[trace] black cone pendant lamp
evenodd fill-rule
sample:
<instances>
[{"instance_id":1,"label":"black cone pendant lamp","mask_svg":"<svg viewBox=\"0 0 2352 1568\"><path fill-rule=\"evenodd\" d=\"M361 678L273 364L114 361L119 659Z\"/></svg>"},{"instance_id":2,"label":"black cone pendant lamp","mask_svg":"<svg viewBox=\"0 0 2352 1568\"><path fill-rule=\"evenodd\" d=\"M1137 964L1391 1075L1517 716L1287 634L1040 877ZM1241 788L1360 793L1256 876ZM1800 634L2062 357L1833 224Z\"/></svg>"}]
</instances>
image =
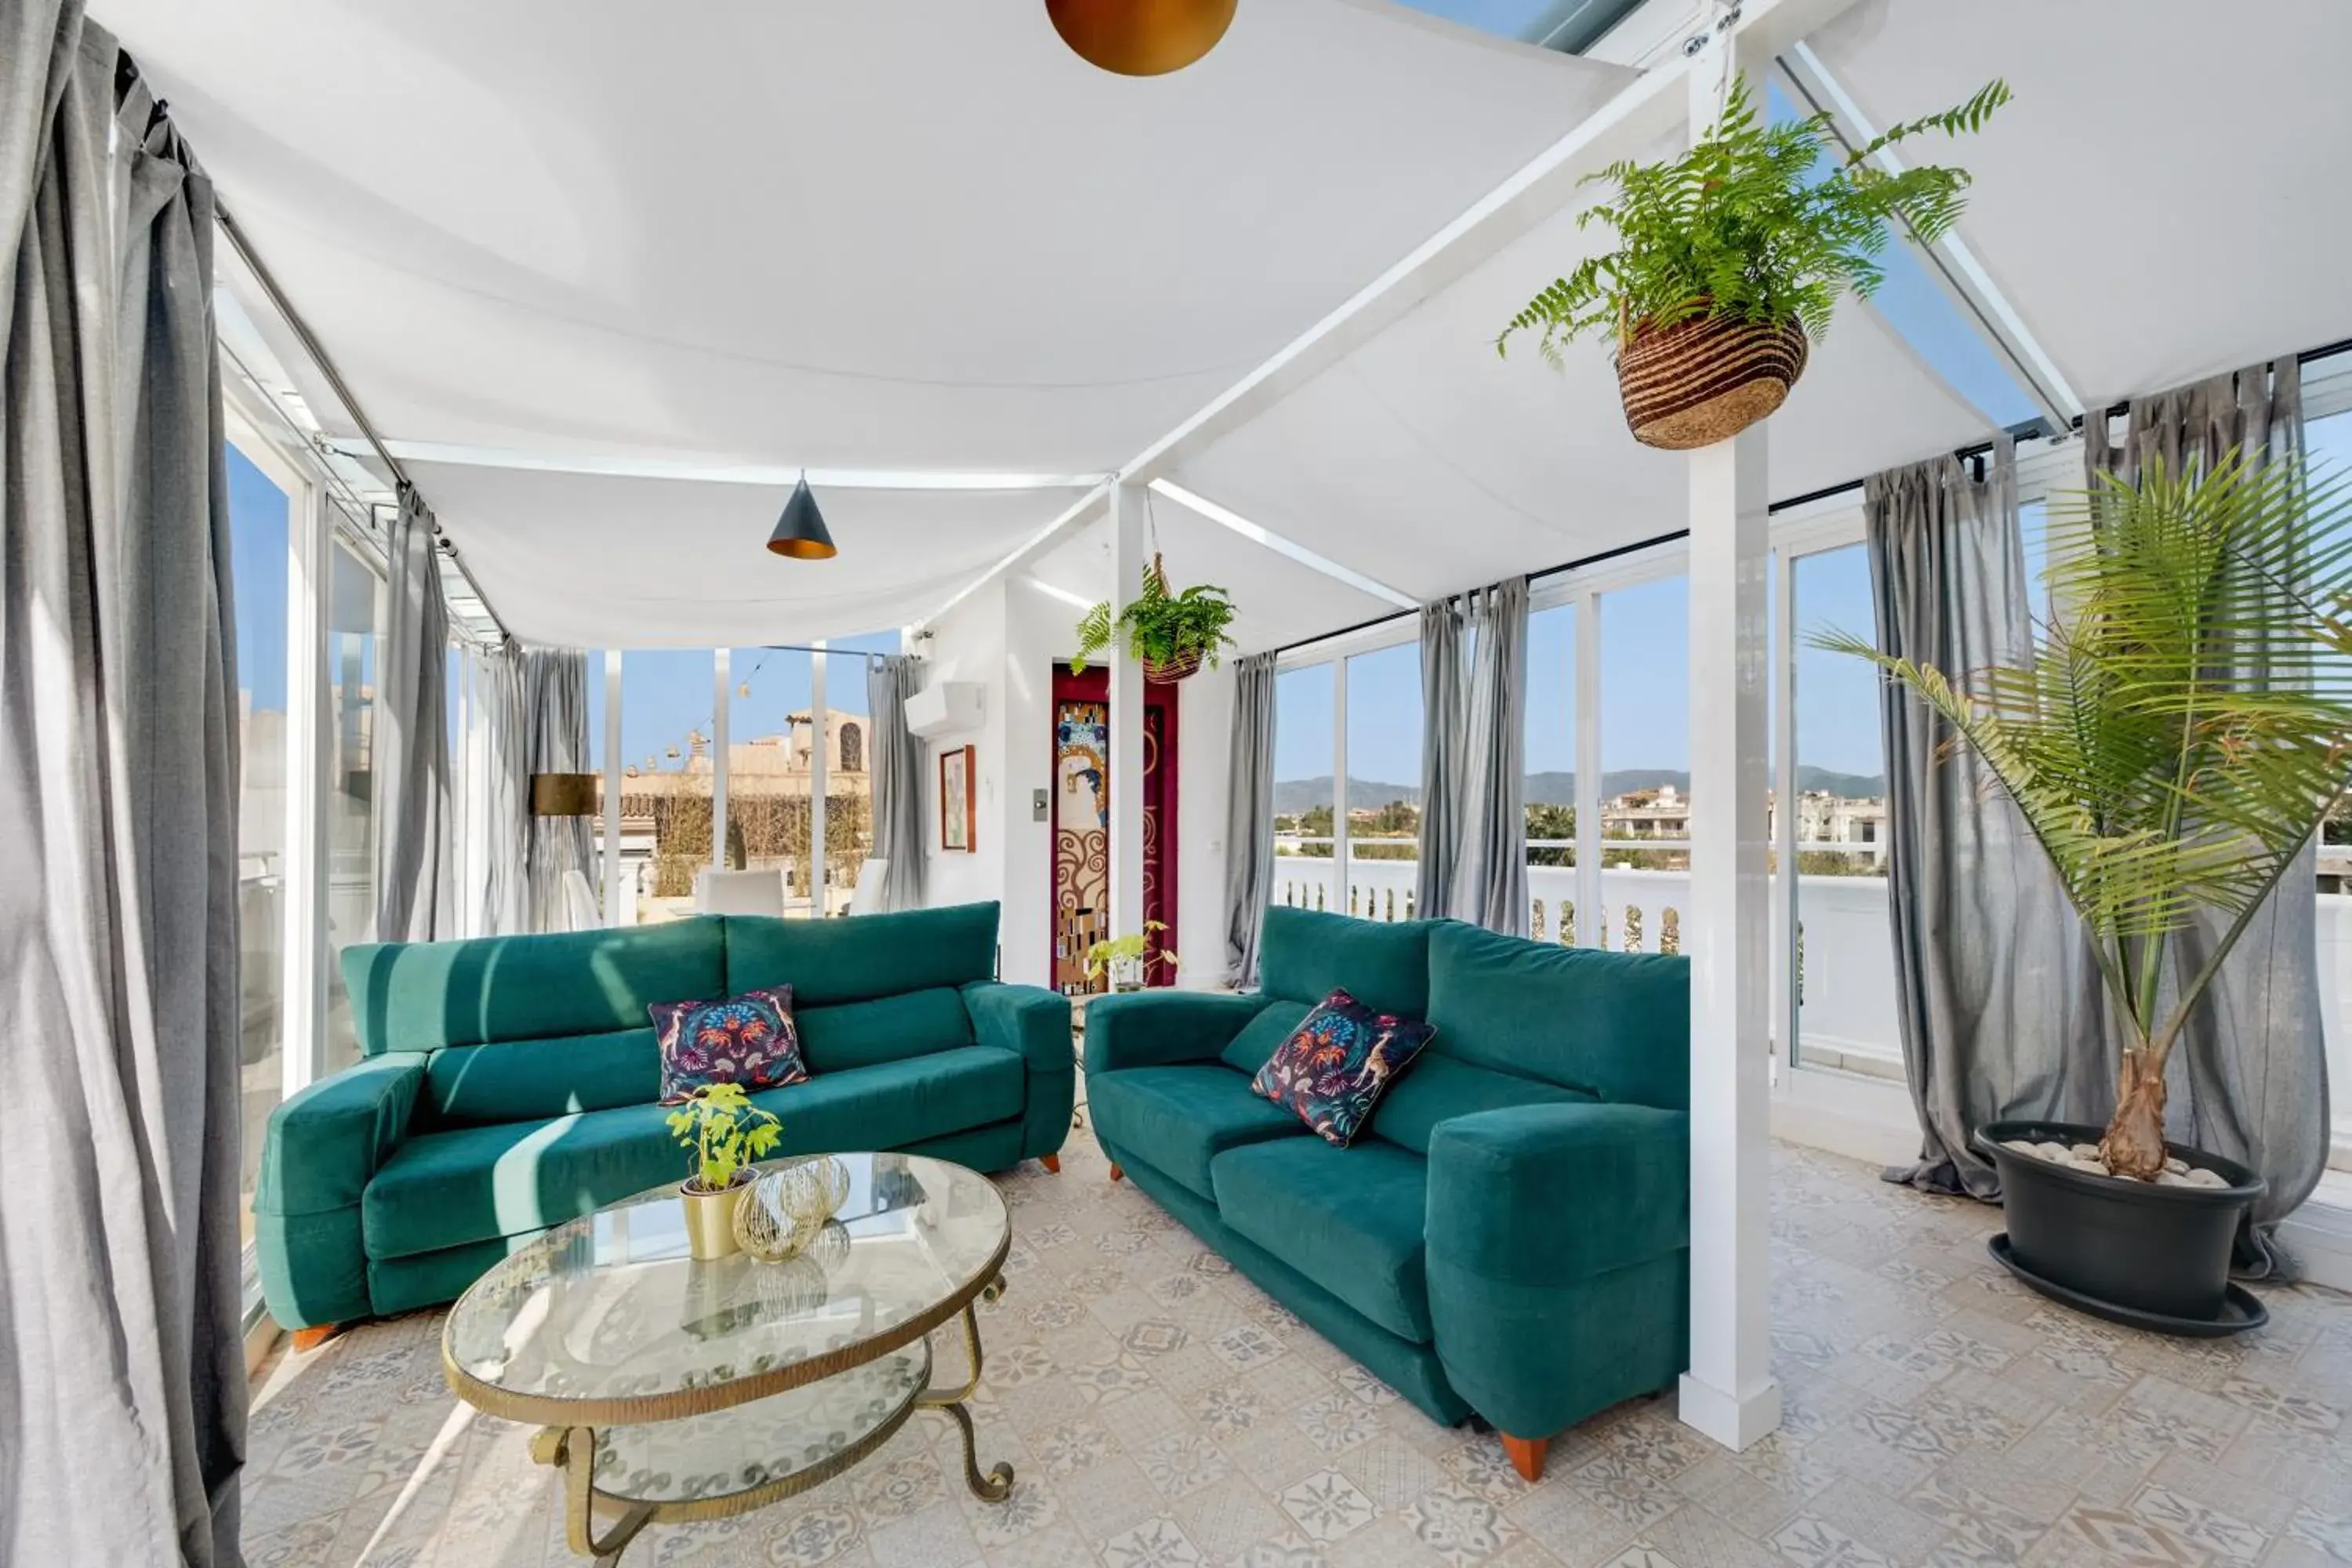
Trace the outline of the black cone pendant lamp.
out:
<instances>
[{"instance_id":1,"label":"black cone pendant lamp","mask_svg":"<svg viewBox=\"0 0 2352 1568\"><path fill-rule=\"evenodd\" d=\"M768 551L792 559L820 560L834 558L837 552L803 473L787 501L768 542Z\"/></svg>"}]
</instances>

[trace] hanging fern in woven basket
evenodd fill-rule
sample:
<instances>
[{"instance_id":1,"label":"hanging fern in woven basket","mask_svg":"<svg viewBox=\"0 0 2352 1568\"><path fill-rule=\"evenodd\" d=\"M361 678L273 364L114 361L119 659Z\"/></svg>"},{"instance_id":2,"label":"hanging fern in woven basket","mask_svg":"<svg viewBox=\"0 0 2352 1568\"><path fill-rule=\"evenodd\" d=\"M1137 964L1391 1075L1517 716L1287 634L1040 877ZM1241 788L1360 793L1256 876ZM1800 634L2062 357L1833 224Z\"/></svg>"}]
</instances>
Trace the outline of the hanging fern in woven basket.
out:
<instances>
[{"instance_id":1,"label":"hanging fern in woven basket","mask_svg":"<svg viewBox=\"0 0 2352 1568\"><path fill-rule=\"evenodd\" d=\"M1144 666L1148 679L1157 682L1176 682L1194 673L1204 664L1217 666L1223 648L1235 645L1226 631L1236 611L1224 588L1197 584L1180 592L1171 591L1161 557L1155 552L1138 597L1114 618L1108 601L1096 604L1077 624L1077 649L1070 662L1073 672L1082 671L1089 660L1120 641Z\"/></svg>"},{"instance_id":2,"label":"hanging fern in woven basket","mask_svg":"<svg viewBox=\"0 0 2352 1568\"><path fill-rule=\"evenodd\" d=\"M1558 368L1567 343L1603 331L1615 337L1621 395L1635 439L1654 447L1683 450L1725 439L1777 410L1806 366L1810 340L1823 336L1844 293L1865 299L1885 280L1880 259L1895 222L1926 246L1948 234L1962 212L1971 177L1962 169L1927 164L1891 173L1875 160L1885 148L1933 131L1955 137L1977 132L2011 95L1997 79L1958 107L1894 127L1841 159L1832 156L1836 132L1828 114L1765 124L1743 77L1730 82L1716 128L1684 154L1651 164L1622 161L1586 178L1614 183L1616 195L1580 214L1580 228L1599 222L1615 229L1618 245L1542 289L1496 338L1499 354L1520 331L1537 331L1538 352Z\"/></svg>"}]
</instances>

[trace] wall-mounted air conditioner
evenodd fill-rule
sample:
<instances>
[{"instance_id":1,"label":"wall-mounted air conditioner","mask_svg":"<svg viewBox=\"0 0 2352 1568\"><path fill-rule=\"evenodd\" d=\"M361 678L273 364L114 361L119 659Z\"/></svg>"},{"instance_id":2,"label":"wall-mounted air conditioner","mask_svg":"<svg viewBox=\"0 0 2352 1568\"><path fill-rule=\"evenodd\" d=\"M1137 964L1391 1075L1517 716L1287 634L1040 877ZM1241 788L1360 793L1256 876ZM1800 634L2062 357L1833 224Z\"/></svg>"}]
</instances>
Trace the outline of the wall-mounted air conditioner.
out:
<instances>
[{"instance_id":1,"label":"wall-mounted air conditioner","mask_svg":"<svg viewBox=\"0 0 2352 1568\"><path fill-rule=\"evenodd\" d=\"M905 711L910 731L919 738L933 739L979 728L984 710L984 688L980 682L946 680L938 682L908 697Z\"/></svg>"}]
</instances>

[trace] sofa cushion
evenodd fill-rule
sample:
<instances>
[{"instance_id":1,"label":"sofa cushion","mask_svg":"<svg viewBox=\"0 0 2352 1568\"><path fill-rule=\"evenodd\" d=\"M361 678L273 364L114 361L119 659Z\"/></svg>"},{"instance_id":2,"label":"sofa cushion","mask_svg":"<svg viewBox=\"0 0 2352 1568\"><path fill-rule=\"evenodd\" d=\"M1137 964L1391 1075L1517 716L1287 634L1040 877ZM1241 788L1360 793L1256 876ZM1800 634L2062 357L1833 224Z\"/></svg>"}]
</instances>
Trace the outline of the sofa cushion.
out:
<instances>
[{"instance_id":1,"label":"sofa cushion","mask_svg":"<svg viewBox=\"0 0 2352 1568\"><path fill-rule=\"evenodd\" d=\"M655 1031L649 1026L614 1032L445 1048L430 1055L425 1089L435 1122L442 1125L543 1120L570 1113L650 1103L658 1096L658 1046Z\"/></svg>"},{"instance_id":2,"label":"sofa cushion","mask_svg":"<svg viewBox=\"0 0 2352 1568\"><path fill-rule=\"evenodd\" d=\"M1426 1207L1426 1160L1403 1149L1375 1140L1344 1150L1317 1139L1293 1139L1233 1148L1216 1156L1212 1167L1220 1217L1231 1226L1380 1326L1413 1342L1428 1343L1433 1337L1428 1303L1423 1238Z\"/></svg>"},{"instance_id":3,"label":"sofa cushion","mask_svg":"<svg viewBox=\"0 0 2352 1568\"><path fill-rule=\"evenodd\" d=\"M1385 1090L1408 1069L1430 1041L1429 1025L1367 1008L1343 989L1335 989L1304 1020L1252 1079L1253 1091L1289 1108L1327 1142L1345 1149L1367 1124Z\"/></svg>"},{"instance_id":4,"label":"sofa cushion","mask_svg":"<svg viewBox=\"0 0 2352 1568\"><path fill-rule=\"evenodd\" d=\"M1543 1079L1608 1101L1687 1110L1689 1044L1688 961L1677 955L1614 953L1526 941L1445 921L1431 939L1428 1018L1439 1030L1437 1050L1475 1065Z\"/></svg>"},{"instance_id":5,"label":"sofa cushion","mask_svg":"<svg viewBox=\"0 0 2352 1568\"><path fill-rule=\"evenodd\" d=\"M954 989L930 988L868 1001L812 1007L803 998L796 1013L803 1049L812 1073L824 1073L881 1063L974 1043L975 1033L962 995Z\"/></svg>"},{"instance_id":6,"label":"sofa cushion","mask_svg":"<svg viewBox=\"0 0 2352 1568\"><path fill-rule=\"evenodd\" d=\"M717 919L691 919L651 926L418 943L360 944L344 949L340 961L363 1054L615 1033L647 1026L650 1004L684 997L724 995L723 938Z\"/></svg>"},{"instance_id":7,"label":"sofa cushion","mask_svg":"<svg viewBox=\"0 0 2352 1568\"><path fill-rule=\"evenodd\" d=\"M996 903L988 902L837 920L790 921L770 917L730 916L725 919L725 994L792 983L802 1008L878 998L922 989L954 986L994 978L999 911Z\"/></svg>"},{"instance_id":8,"label":"sofa cushion","mask_svg":"<svg viewBox=\"0 0 2352 1568\"><path fill-rule=\"evenodd\" d=\"M686 1174L686 1155L667 1131L665 1109L649 1104L561 1117L549 1121L472 1127L412 1137L391 1156L366 1190L362 1205L363 1237L371 1258L404 1256L548 1226ZM1022 1058L999 1048L967 1047L831 1074L752 1095L753 1103L779 1116L783 1129L778 1154L895 1148L1021 1115L1024 1087Z\"/></svg>"},{"instance_id":9,"label":"sofa cushion","mask_svg":"<svg viewBox=\"0 0 2352 1568\"><path fill-rule=\"evenodd\" d=\"M1271 1000L1241 1029L1221 1053L1221 1059L1241 1071L1255 1075L1271 1058L1276 1048L1298 1027L1311 1009L1308 1004L1282 1000Z\"/></svg>"},{"instance_id":10,"label":"sofa cushion","mask_svg":"<svg viewBox=\"0 0 2352 1568\"><path fill-rule=\"evenodd\" d=\"M1307 1128L1290 1110L1255 1095L1247 1077L1223 1065L1203 1063L1134 1068L1091 1076L1087 1083L1088 1111L1102 1142L1148 1163L1206 1199L1214 1197L1210 1162L1224 1150L1264 1140L1308 1136Z\"/></svg>"},{"instance_id":11,"label":"sofa cushion","mask_svg":"<svg viewBox=\"0 0 2352 1568\"><path fill-rule=\"evenodd\" d=\"M1416 1059L1412 1072L1393 1085L1381 1102L1370 1127L1373 1136L1425 1156L1436 1125L1453 1117L1529 1104L1590 1103L1591 1097L1541 1080L1484 1068L1448 1056L1434 1045Z\"/></svg>"},{"instance_id":12,"label":"sofa cushion","mask_svg":"<svg viewBox=\"0 0 2352 1568\"><path fill-rule=\"evenodd\" d=\"M660 1041L662 1100L679 1104L699 1089L720 1083L737 1084L750 1092L803 1081L809 1076L793 1012L793 986L754 989L723 999L656 1003L649 1010Z\"/></svg>"},{"instance_id":13,"label":"sofa cushion","mask_svg":"<svg viewBox=\"0 0 2352 1568\"><path fill-rule=\"evenodd\" d=\"M1428 1016L1430 936L1440 921L1379 922L1276 905L1266 912L1261 954L1261 989L1268 995L1313 1005L1339 986L1376 1011L1417 1018Z\"/></svg>"}]
</instances>

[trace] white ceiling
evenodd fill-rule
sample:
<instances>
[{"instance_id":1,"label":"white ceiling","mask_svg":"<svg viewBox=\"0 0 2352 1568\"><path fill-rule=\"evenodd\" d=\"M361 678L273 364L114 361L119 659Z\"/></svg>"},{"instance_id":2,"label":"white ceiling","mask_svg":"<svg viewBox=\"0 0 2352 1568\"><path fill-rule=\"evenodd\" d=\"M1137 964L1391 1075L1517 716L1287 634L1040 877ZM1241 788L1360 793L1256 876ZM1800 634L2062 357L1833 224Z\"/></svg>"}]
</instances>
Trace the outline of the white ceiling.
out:
<instances>
[{"instance_id":1,"label":"white ceiling","mask_svg":"<svg viewBox=\"0 0 2352 1568\"><path fill-rule=\"evenodd\" d=\"M699 4L300 0L114 0L101 10L158 85L237 216L387 437L535 462L1093 474L1114 468L1212 401L1593 112L1630 73L1487 38L1376 0L1247 0L1221 47L1191 70L1142 81L1094 72L1063 49L1035 0L982 5ZM2093 405L2352 333L2352 295L2336 277L2352 242L2352 209L2333 198L2352 109L2336 79L2352 48L2352 7L2336 0L2265 0L2259 24L2187 0L1865 0L1811 41L1865 112L1881 122L1937 110L2003 74L2018 98L1963 154L1978 179L1962 233L2071 383ZM1454 591L1681 527L1682 466L1625 434L1604 345L1581 344L1557 375L1528 349L1496 362L1496 327L1597 239L1559 213L1503 247L1213 440L1187 445L1171 478L1332 559L1419 596ZM711 646L845 635L924 616L1059 513L1076 491L824 490L841 558L811 567L761 551L782 488L422 461L410 467L499 615L521 637L591 646ZM1869 308L1847 308L1771 431L1772 493L1798 494L1982 437L1984 424ZM1171 572L1234 587L1250 646L1268 646L1378 614L1381 603L1164 504ZM1100 594L1102 552L1083 538L1033 568L1070 593ZM273 323L260 321L333 435L355 428Z\"/></svg>"}]
</instances>

